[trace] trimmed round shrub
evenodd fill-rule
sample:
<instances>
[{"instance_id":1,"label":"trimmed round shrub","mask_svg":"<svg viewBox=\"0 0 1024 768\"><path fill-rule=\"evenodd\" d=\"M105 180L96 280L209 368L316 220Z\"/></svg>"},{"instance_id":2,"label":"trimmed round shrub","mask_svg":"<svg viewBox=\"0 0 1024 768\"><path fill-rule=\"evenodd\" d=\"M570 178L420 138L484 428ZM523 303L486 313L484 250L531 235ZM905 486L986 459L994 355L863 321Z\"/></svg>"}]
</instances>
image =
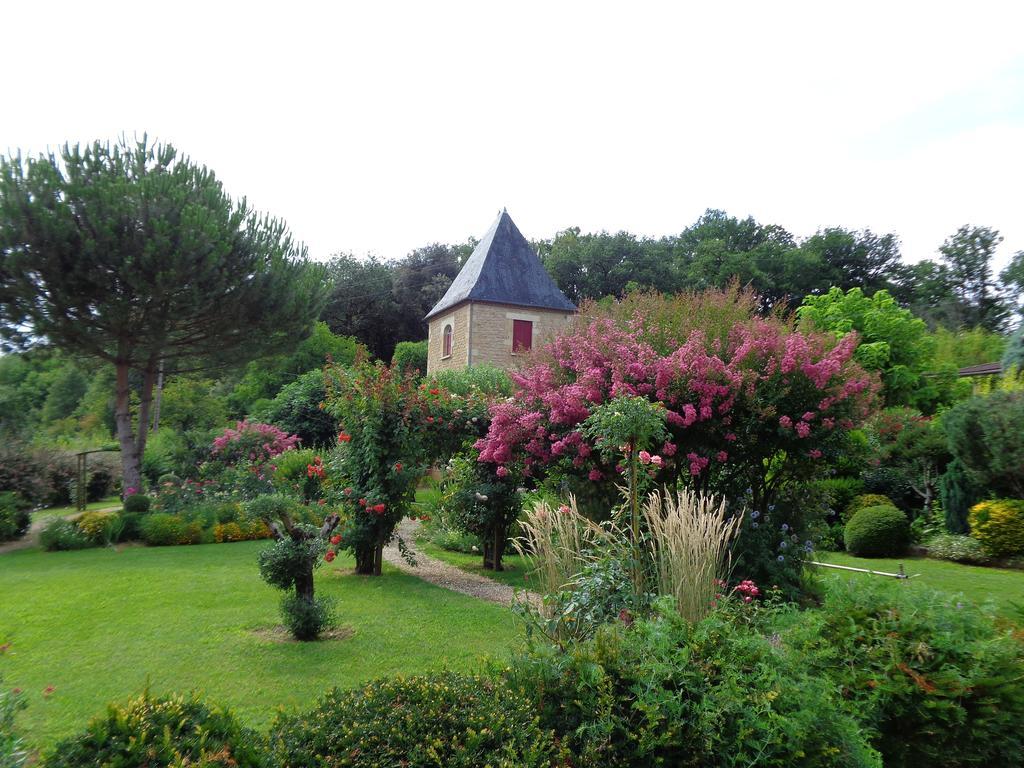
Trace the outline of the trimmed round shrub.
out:
<instances>
[{"instance_id":1,"label":"trimmed round shrub","mask_svg":"<svg viewBox=\"0 0 1024 768\"><path fill-rule=\"evenodd\" d=\"M294 637L301 641L308 641L315 640L323 630L328 628L333 623L333 605L330 600L323 598L315 598L311 601L303 599L293 592L289 592L282 600L281 609L285 625Z\"/></svg>"},{"instance_id":2,"label":"trimmed round shrub","mask_svg":"<svg viewBox=\"0 0 1024 768\"><path fill-rule=\"evenodd\" d=\"M82 513L76 520L76 525L79 531L94 544L105 544L116 538L124 527L122 519L116 512L94 510Z\"/></svg>"},{"instance_id":3,"label":"trimmed round shrub","mask_svg":"<svg viewBox=\"0 0 1024 768\"><path fill-rule=\"evenodd\" d=\"M982 543L970 536L951 534L940 534L925 542L929 557L956 562L979 565L986 565L992 561L992 555Z\"/></svg>"},{"instance_id":4,"label":"trimmed round shrub","mask_svg":"<svg viewBox=\"0 0 1024 768\"><path fill-rule=\"evenodd\" d=\"M186 529L187 525L183 519L175 515L158 513L144 516L139 523L139 526L143 541L149 546L170 546L179 544L186 535Z\"/></svg>"},{"instance_id":5,"label":"trimmed round shrub","mask_svg":"<svg viewBox=\"0 0 1024 768\"><path fill-rule=\"evenodd\" d=\"M982 543L996 557L1006 557L1024 553L1024 500L997 499L980 502L972 507L968 518L972 536Z\"/></svg>"},{"instance_id":6,"label":"trimmed round shrub","mask_svg":"<svg viewBox=\"0 0 1024 768\"><path fill-rule=\"evenodd\" d=\"M0 542L18 539L30 528L31 518L29 509L30 505L19 494L12 492L0 492Z\"/></svg>"},{"instance_id":7,"label":"trimmed round shrub","mask_svg":"<svg viewBox=\"0 0 1024 768\"><path fill-rule=\"evenodd\" d=\"M844 508L842 516L844 522L848 521L859 511L868 507L881 506L885 506L896 507L896 504L887 496L880 494L863 494L857 496Z\"/></svg>"},{"instance_id":8,"label":"trimmed round shrub","mask_svg":"<svg viewBox=\"0 0 1024 768\"><path fill-rule=\"evenodd\" d=\"M149 511L152 503L150 497L142 494L134 494L125 498L123 506L125 511L131 513L145 514Z\"/></svg>"},{"instance_id":9,"label":"trimmed round shrub","mask_svg":"<svg viewBox=\"0 0 1024 768\"><path fill-rule=\"evenodd\" d=\"M296 768L321 768L325 766L350 766L354 768L422 768L442 766L449 768L534 768L557 765L552 733L541 729L531 702L504 686L484 678L446 673L432 676L400 677L376 680L359 689L329 691L310 714L280 715L271 730L271 751L278 764Z\"/></svg>"},{"instance_id":10,"label":"trimmed round shrub","mask_svg":"<svg viewBox=\"0 0 1024 768\"><path fill-rule=\"evenodd\" d=\"M239 768L264 768L269 765L264 743L256 732L242 727L231 712L204 703L194 696L188 698L178 695L152 697L148 692L124 705L109 705L106 714L93 719L82 733L59 743L43 762L45 768L91 768L95 766L148 766L152 768L176 768L180 766L215 766Z\"/></svg>"},{"instance_id":11,"label":"trimmed round shrub","mask_svg":"<svg viewBox=\"0 0 1024 768\"><path fill-rule=\"evenodd\" d=\"M89 539L83 534L73 522L57 517L45 526L40 534L40 543L45 550L52 551L66 551L82 549L91 546Z\"/></svg>"},{"instance_id":12,"label":"trimmed round shrub","mask_svg":"<svg viewBox=\"0 0 1024 768\"><path fill-rule=\"evenodd\" d=\"M910 541L910 528L909 521L905 514L893 506L882 505L869 507L860 510L853 515L847 523L844 532L844 540L847 551L857 556L868 557L879 557L896 556L904 552Z\"/></svg>"}]
</instances>

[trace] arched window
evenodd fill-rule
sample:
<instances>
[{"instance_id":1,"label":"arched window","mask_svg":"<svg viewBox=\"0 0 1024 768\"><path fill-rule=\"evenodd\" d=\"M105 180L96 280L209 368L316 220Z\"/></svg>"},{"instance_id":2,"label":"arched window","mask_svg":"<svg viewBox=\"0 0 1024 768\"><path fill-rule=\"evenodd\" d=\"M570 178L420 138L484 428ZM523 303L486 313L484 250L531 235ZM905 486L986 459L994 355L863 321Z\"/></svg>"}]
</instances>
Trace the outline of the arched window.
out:
<instances>
[{"instance_id":1,"label":"arched window","mask_svg":"<svg viewBox=\"0 0 1024 768\"><path fill-rule=\"evenodd\" d=\"M452 345L453 329L451 324L446 324L443 331L443 357L449 357L452 353Z\"/></svg>"}]
</instances>

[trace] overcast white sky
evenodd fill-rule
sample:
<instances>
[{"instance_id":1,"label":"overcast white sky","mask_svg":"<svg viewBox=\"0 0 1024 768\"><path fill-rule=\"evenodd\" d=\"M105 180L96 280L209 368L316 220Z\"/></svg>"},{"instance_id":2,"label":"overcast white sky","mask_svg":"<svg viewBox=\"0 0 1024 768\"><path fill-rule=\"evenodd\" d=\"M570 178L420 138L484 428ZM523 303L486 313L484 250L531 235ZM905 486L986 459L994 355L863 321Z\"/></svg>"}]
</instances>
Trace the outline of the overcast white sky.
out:
<instances>
[{"instance_id":1,"label":"overcast white sky","mask_svg":"<svg viewBox=\"0 0 1024 768\"><path fill-rule=\"evenodd\" d=\"M679 232L710 206L784 226L802 238L829 224L898 233L910 261L929 256L962 223L993 225L1005 235L999 262L1024 245L1024 3L841 3L447 2L390 3L50 2L7 0L0 17L5 96L0 112L0 150L36 152L64 143L147 131L214 169L230 192L285 220L318 260L341 250L397 258L416 246L481 236L504 205L528 238L548 237L568 226L659 236Z\"/></svg>"}]
</instances>

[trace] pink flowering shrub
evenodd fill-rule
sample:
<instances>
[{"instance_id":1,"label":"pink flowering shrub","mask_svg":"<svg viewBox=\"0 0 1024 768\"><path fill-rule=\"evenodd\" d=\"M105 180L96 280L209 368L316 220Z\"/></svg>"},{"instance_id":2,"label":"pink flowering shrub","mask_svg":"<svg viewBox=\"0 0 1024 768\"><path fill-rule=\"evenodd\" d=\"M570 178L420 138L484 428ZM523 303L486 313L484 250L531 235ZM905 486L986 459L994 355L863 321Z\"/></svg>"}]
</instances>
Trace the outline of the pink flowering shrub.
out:
<instances>
[{"instance_id":1,"label":"pink flowering shrub","mask_svg":"<svg viewBox=\"0 0 1024 768\"><path fill-rule=\"evenodd\" d=\"M682 481L704 491L729 492L750 488L754 505L769 503L782 482L814 476L822 461L841 446L843 433L863 421L870 412L877 383L852 360L858 339L852 333L837 343L831 336L797 332L784 319L751 317L735 323L724 338L711 339L697 327L675 349L660 351L648 342L644 316L591 318L585 315L549 345L546 358L513 377L517 396L493 407L490 430L477 444L482 461L503 464L515 457L523 460L527 473L540 474L553 465L586 478L617 480L619 468L587 439L581 426L595 407L617 396L644 397L665 405L668 437L658 452L640 458L659 482Z\"/></svg>"},{"instance_id":2,"label":"pink flowering shrub","mask_svg":"<svg viewBox=\"0 0 1024 768\"><path fill-rule=\"evenodd\" d=\"M703 492L720 494L749 510L765 511L783 498L799 500L786 488L826 473L829 461L842 454L848 432L871 415L879 383L853 360L858 338L852 333L837 342L832 335L800 332L786 318L755 316L753 302L744 303L728 291L698 296L652 297L620 304L617 311L590 307L540 354L533 366L513 375L516 396L492 407L490 431L476 443L482 461L497 464L519 461L527 474L567 476L588 487L610 510L627 466L589 440L583 425L595 408L617 397L643 397L664 405L668 436L656 452L647 448L640 456L641 467L655 484L684 484ZM788 531L784 541L757 543L758 561L770 558L786 566L800 559L788 550L794 531ZM651 318L675 318L688 330L685 335L651 325ZM794 528L795 516L778 509L776 522ZM773 584L773 574L749 569L745 574ZM699 313L706 314L708 331L702 329Z\"/></svg>"},{"instance_id":3,"label":"pink flowering shrub","mask_svg":"<svg viewBox=\"0 0 1024 768\"><path fill-rule=\"evenodd\" d=\"M236 423L235 428L226 428L223 434L214 440L211 451L211 458L226 465L235 465L245 463L260 465L272 458L298 446L300 441L297 435L290 435L273 425L243 420Z\"/></svg>"}]
</instances>

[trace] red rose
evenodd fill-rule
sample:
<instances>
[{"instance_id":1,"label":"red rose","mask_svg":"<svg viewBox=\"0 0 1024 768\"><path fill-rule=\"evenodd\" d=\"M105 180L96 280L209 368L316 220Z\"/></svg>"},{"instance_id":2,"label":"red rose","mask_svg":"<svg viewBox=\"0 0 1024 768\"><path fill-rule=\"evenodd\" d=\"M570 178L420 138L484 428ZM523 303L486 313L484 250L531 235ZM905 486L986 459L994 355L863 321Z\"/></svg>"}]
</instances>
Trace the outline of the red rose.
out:
<instances>
[{"instance_id":1,"label":"red rose","mask_svg":"<svg viewBox=\"0 0 1024 768\"><path fill-rule=\"evenodd\" d=\"M332 550L328 550L324 557L325 561L332 562L335 558L335 552Z\"/></svg>"},{"instance_id":2,"label":"red rose","mask_svg":"<svg viewBox=\"0 0 1024 768\"><path fill-rule=\"evenodd\" d=\"M342 536L337 534L330 538L330 543L334 545L336 545L340 544Z\"/></svg>"},{"instance_id":3,"label":"red rose","mask_svg":"<svg viewBox=\"0 0 1024 768\"><path fill-rule=\"evenodd\" d=\"M367 500L364 498L360 498L358 502L361 507L366 507L367 505Z\"/></svg>"},{"instance_id":4,"label":"red rose","mask_svg":"<svg viewBox=\"0 0 1024 768\"><path fill-rule=\"evenodd\" d=\"M399 462L394 465L395 472L401 472L403 468L403 466L401 462Z\"/></svg>"},{"instance_id":5,"label":"red rose","mask_svg":"<svg viewBox=\"0 0 1024 768\"><path fill-rule=\"evenodd\" d=\"M432 389L428 392L432 395L438 395L440 394L440 390L436 388Z\"/></svg>"},{"instance_id":6,"label":"red rose","mask_svg":"<svg viewBox=\"0 0 1024 768\"><path fill-rule=\"evenodd\" d=\"M383 503L379 503L371 507L373 511L378 514L382 514L386 508Z\"/></svg>"}]
</instances>

